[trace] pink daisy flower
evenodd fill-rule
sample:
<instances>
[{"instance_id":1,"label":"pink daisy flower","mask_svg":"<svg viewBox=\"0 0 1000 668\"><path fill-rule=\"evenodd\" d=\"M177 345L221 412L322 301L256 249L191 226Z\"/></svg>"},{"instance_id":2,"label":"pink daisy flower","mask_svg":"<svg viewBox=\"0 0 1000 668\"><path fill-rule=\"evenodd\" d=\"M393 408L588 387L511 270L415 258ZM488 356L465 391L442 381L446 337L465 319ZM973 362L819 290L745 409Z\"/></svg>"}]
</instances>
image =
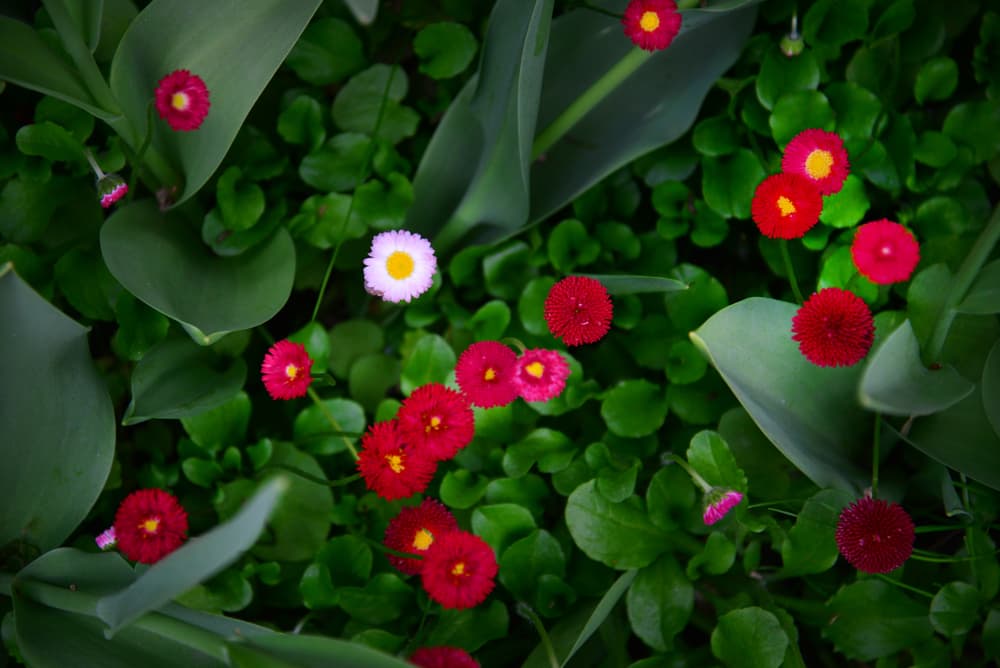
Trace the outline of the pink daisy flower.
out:
<instances>
[{"instance_id":1,"label":"pink daisy flower","mask_svg":"<svg viewBox=\"0 0 1000 668\"><path fill-rule=\"evenodd\" d=\"M312 379L310 374L312 362L303 344L294 343L286 339L275 343L266 354L261 366L262 380L266 389L272 398L285 400L301 397L306 394Z\"/></svg>"},{"instance_id":2,"label":"pink daisy flower","mask_svg":"<svg viewBox=\"0 0 1000 668\"><path fill-rule=\"evenodd\" d=\"M209 92L203 80L186 69L174 71L160 79L155 92L155 105L159 116L167 122L174 131L192 131L200 127L209 111Z\"/></svg>"},{"instance_id":3,"label":"pink daisy flower","mask_svg":"<svg viewBox=\"0 0 1000 668\"><path fill-rule=\"evenodd\" d=\"M512 349L496 341L483 341L471 344L460 356L455 367L456 380L463 393L468 397L473 405L485 408L507 405L517 398L519 391L514 375L517 357Z\"/></svg>"},{"instance_id":4,"label":"pink daisy flower","mask_svg":"<svg viewBox=\"0 0 1000 668\"><path fill-rule=\"evenodd\" d=\"M559 395L565 387L566 380L570 374L570 368L564 357L558 351L539 349L530 349L521 354L517 361L514 377L519 394L525 401L534 402L546 401Z\"/></svg>"}]
</instances>

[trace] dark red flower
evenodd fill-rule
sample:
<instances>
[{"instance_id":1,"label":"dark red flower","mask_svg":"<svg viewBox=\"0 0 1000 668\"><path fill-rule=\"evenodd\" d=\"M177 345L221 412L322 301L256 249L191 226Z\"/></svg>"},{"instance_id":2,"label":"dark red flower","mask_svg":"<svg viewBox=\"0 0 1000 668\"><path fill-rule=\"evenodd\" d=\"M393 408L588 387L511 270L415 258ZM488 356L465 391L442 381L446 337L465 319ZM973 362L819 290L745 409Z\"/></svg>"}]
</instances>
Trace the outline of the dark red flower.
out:
<instances>
[{"instance_id":1,"label":"dark red flower","mask_svg":"<svg viewBox=\"0 0 1000 668\"><path fill-rule=\"evenodd\" d=\"M799 342L800 351L809 361L818 366L851 366L865 357L872 345L874 336L874 326L871 312L863 300L849 291L834 287L830 287L813 294L798 310L792 320L793 340Z\"/></svg>"},{"instance_id":2,"label":"dark red flower","mask_svg":"<svg viewBox=\"0 0 1000 668\"><path fill-rule=\"evenodd\" d=\"M155 93L155 106L160 117L167 121L171 128L178 131L190 131L199 128L207 115L210 107L209 92L203 80L186 69L181 69L164 76L158 83Z\"/></svg>"},{"instance_id":3,"label":"dark red flower","mask_svg":"<svg viewBox=\"0 0 1000 668\"><path fill-rule=\"evenodd\" d=\"M851 248L852 258L860 273L877 284L889 284L908 280L920 259L919 244L912 232L900 224L886 219L882 219L861 225L855 235Z\"/></svg>"},{"instance_id":4,"label":"dark red flower","mask_svg":"<svg viewBox=\"0 0 1000 668\"><path fill-rule=\"evenodd\" d=\"M837 134L819 129L807 129L795 136L785 147L782 163L782 172L797 174L807 178L815 185L821 194L832 194L840 191L849 171L848 156L842 140Z\"/></svg>"},{"instance_id":5,"label":"dark red flower","mask_svg":"<svg viewBox=\"0 0 1000 668\"><path fill-rule=\"evenodd\" d=\"M437 383L431 383L415 389L403 402L397 414L399 429L408 446L437 461L450 459L473 439L474 431L474 415L467 397L463 394Z\"/></svg>"},{"instance_id":6,"label":"dark red flower","mask_svg":"<svg viewBox=\"0 0 1000 668\"><path fill-rule=\"evenodd\" d=\"M546 401L559 395L563 390L567 379L570 374L570 368L562 354L557 351L538 349L531 349L523 352L518 359L515 375L515 380L522 398L530 402Z\"/></svg>"},{"instance_id":7,"label":"dark red flower","mask_svg":"<svg viewBox=\"0 0 1000 668\"><path fill-rule=\"evenodd\" d=\"M119 550L129 559L147 564L153 564L182 545L187 537L188 524L186 512L173 495L160 489L145 489L135 491L126 497L118 508L113 527Z\"/></svg>"},{"instance_id":8,"label":"dark red flower","mask_svg":"<svg viewBox=\"0 0 1000 668\"><path fill-rule=\"evenodd\" d=\"M463 649L445 646L437 647L422 647L415 651L409 658L409 662L423 668L479 668L479 663Z\"/></svg>"},{"instance_id":9,"label":"dark red flower","mask_svg":"<svg viewBox=\"0 0 1000 668\"><path fill-rule=\"evenodd\" d=\"M384 537L384 545L396 551L418 554L424 553L442 536L458 529L457 522L445 505L433 499L425 498L420 506L402 509L397 516L389 522ZM387 559L400 571L407 574L419 574L423 565L423 560L399 557L389 554Z\"/></svg>"},{"instance_id":10,"label":"dark red flower","mask_svg":"<svg viewBox=\"0 0 1000 668\"><path fill-rule=\"evenodd\" d=\"M275 399L291 399L301 397L305 395L311 382L311 367L313 363L303 344L282 340L272 345L265 356L261 366L262 380L270 396Z\"/></svg>"},{"instance_id":11,"label":"dark red flower","mask_svg":"<svg viewBox=\"0 0 1000 668\"><path fill-rule=\"evenodd\" d=\"M818 222L823 205L821 193L813 183L805 177L797 174L778 173L767 177L757 186L752 202L751 211L752 217L761 232L767 237L789 239L800 238Z\"/></svg>"},{"instance_id":12,"label":"dark red flower","mask_svg":"<svg viewBox=\"0 0 1000 668\"><path fill-rule=\"evenodd\" d=\"M362 449L359 453L357 466L368 488L387 500L405 498L425 490L436 470L436 464L433 460L410 447L404 443L395 420L391 420L372 425L362 438Z\"/></svg>"},{"instance_id":13,"label":"dark red flower","mask_svg":"<svg viewBox=\"0 0 1000 668\"><path fill-rule=\"evenodd\" d=\"M898 504L870 498L865 496L847 507L840 514L836 531L836 541L840 552L853 567L868 573L887 573L901 566L912 555L915 532L914 523L906 511Z\"/></svg>"},{"instance_id":14,"label":"dark red flower","mask_svg":"<svg viewBox=\"0 0 1000 668\"><path fill-rule=\"evenodd\" d=\"M572 346L596 342L605 336L609 330L613 315L613 306L608 292L600 282L592 278L581 276L571 276L558 281L551 289L544 303L544 315L550 331L556 337L564 341L568 346Z\"/></svg>"},{"instance_id":15,"label":"dark red flower","mask_svg":"<svg viewBox=\"0 0 1000 668\"><path fill-rule=\"evenodd\" d=\"M668 47L680 30L682 19L673 0L631 0L624 13L622 21L625 33L636 46L648 51L660 50Z\"/></svg>"},{"instance_id":16,"label":"dark red flower","mask_svg":"<svg viewBox=\"0 0 1000 668\"><path fill-rule=\"evenodd\" d=\"M514 379L514 374L517 357L512 349L496 341L480 341L472 344L459 356L455 370L457 384L473 405L486 408L506 405L514 401L518 395L518 388Z\"/></svg>"},{"instance_id":17,"label":"dark red flower","mask_svg":"<svg viewBox=\"0 0 1000 668\"><path fill-rule=\"evenodd\" d=\"M495 585L494 580L498 570L497 562L491 547L479 537L463 531L454 531L436 539L426 555L421 573L423 585L431 598L446 608L456 609L473 607L484 601Z\"/></svg>"}]
</instances>

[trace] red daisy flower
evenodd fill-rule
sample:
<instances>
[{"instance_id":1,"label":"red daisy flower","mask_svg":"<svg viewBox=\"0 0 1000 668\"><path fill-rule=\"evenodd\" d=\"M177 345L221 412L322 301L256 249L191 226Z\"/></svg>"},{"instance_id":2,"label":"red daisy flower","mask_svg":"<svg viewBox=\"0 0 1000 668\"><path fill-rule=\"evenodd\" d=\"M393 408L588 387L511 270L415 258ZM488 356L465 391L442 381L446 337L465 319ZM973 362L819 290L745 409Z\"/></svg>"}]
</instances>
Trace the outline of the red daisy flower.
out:
<instances>
[{"instance_id":1,"label":"red daisy flower","mask_svg":"<svg viewBox=\"0 0 1000 668\"><path fill-rule=\"evenodd\" d=\"M469 654L464 650L459 648L446 646L422 647L415 651L409 658L409 662L423 668L479 668L479 663Z\"/></svg>"},{"instance_id":2,"label":"red daisy flower","mask_svg":"<svg viewBox=\"0 0 1000 668\"><path fill-rule=\"evenodd\" d=\"M264 358L261 367L262 380L269 395L274 399L291 399L304 396L311 382L311 367L313 363L303 344L282 340L271 346Z\"/></svg>"},{"instance_id":3,"label":"red daisy flower","mask_svg":"<svg viewBox=\"0 0 1000 668\"><path fill-rule=\"evenodd\" d=\"M466 395L436 383L431 383L416 389L402 404L397 414L398 425L402 436L409 446L437 461L450 459L473 439L474 431L474 415Z\"/></svg>"},{"instance_id":4,"label":"red daisy flower","mask_svg":"<svg viewBox=\"0 0 1000 668\"><path fill-rule=\"evenodd\" d=\"M402 509L397 516L390 521L384 534L384 543L387 547L397 551L418 554L424 553L442 536L458 529L457 522L445 505L433 499L425 498L420 506ZM420 572L424 561L417 559L399 557L389 554L388 559L397 569L406 574L416 574Z\"/></svg>"},{"instance_id":5,"label":"red daisy flower","mask_svg":"<svg viewBox=\"0 0 1000 668\"><path fill-rule=\"evenodd\" d=\"M682 19L673 0L632 0L626 8L622 21L625 33L637 47L649 51L661 50L669 46L680 30Z\"/></svg>"},{"instance_id":6,"label":"red daisy flower","mask_svg":"<svg viewBox=\"0 0 1000 668\"><path fill-rule=\"evenodd\" d=\"M789 239L800 238L818 222L823 205L821 193L808 178L797 174L779 173L767 177L757 186L752 202L751 215L760 230L766 237Z\"/></svg>"},{"instance_id":7,"label":"red daisy flower","mask_svg":"<svg viewBox=\"0 0 1000 668\"><path fill-rule=\"evenodd\" d=\"M518 388L514 379L514 370L517 360L516 354L508 347L496 341L483 341L471 344L460 356L455 367L456 380L463 393L467 395L473 405L486 408L507 405L518 397Z\"/></svg>"},{"instance_id":8,"label":"red daisy flower","mask_svg":"<svg viewBox=\"0 0 1000 668\"><path fill-rule=\"evenodd\" d=\"M840 514L835 536L839 551L853 567L868 573L887 573L901 566L910 556L913 550L915 531L914 523L906 511L898 504L870 498L865 496L847 507Z\"/></svg>"},{"instance_id":9,"label":"red daisy flower","mask_svg":"<svg viewBox=\"0 0 1000 668\"><path fill-rule=\"evenodd\" d=\"M108 208L127 194L128 190L127 183L117 174L112 173L105 175L99 179L97 186L100 199L100 203L103 208Z\"/></svg>"},{"instance_id":10,"label":"red daisy flower","mask_svg":"<svg viewBox=\"0 0 1000 668\"><path fill-rule=\"evenodd\" d=\"M853 260L860 273L877 284L888 284L905 281L909 279L920 259L919 244L912 232L902 225L885 219L860 225L855 235L851 250Z\"/></svg>"},{"instance_id":11,"label":"red daisy flower","mask_svg":"<svg viewBox=\"0 0 1000 668\"><path fill-rule=\"evenodd\" d=\"M570 368L564 357L558 351L538 349L527 350L518 358L514 378L521 397L525 400L531 402L546 401L559 395L563 390L567 379L570 374Z\"/></svg>"},{"instance_id":12,"label":"red daisy flower","mask_svg":"<svg viewBox=\"0 0 1000 668\"><path fill-rule=\"evenodd\" d=\"M203 80L186 69L181 69L164 76L158 83L155 93L155 103L158 114L176 131L190 131L199 128L207 115L210 107L209 92Z\"/></svg>"},{"instance_id":13,"label":"red daisy flower","mask_svg":"<svg viewBox=\"0 0 1000 668\"><path fill-rule=\"evenodd\" d=\"M369 489L374 491L381 497L387 500L405 498L425 490L436 470L436 464L433 460L406 446L401 438L396 420L390 420L372 425L362 438L362 449L358 456L357 466Z\"/></svg>"},{"instance_id":14,"label":"red daisy flower","mask_svg":"<svg viewBox=\"0 0 1000 668\"><path fill-rule=\"evenodd\" d=\"M785 147L782 162L782 172L793 173L806 177L817 187L821 194L832 194L840 191L848 174L849 168L848 156L841 138L834 133L818 129L807 129L795 136Z\"/></svg>"},{"instance_id":15,"label":"red daisy flower","mask_svg":"<svg viewBox=\"0 0 1000 668\"><path fill-rule=\"evenodd\" d=\"M432 548L427 551L421 573L423 585L430 597L446 608L460 609L473 607L484 601L494 587L494 579L498 570L497 562L491 547L479 537L463 531L455 531L444 535L434 541Z\"/></svg>"},{"instance_id":16,"label":"red daisy flower","mask_svg":"<svg viewBox=\"0 0 1000 668\"><path fill-rule=\"evenodd\" d=\"M186 539L188 524L186 512L173 495L160 489L144 489L135 491L126 497L118 508L113 527L114 533L119 549L128 559L147 564L153 564L179 547Z\"/></svg>"},{"instance_id":17,"label":"red daisy flower","mask_svg":"<svg viewBox=\"0 0 1000 668\"><path fill-rule=\"evenodd\" d=\"M830 286L814 294L798 309L792 321L793 340L799 342L800 351L812 363L818 366L851 366L866 356L873 342L874 334L873 317L868 307L861 298L846 290Z\"/></svg>"},{"instance_id":18,"label":"red daisy flower","mask_svg":"<svg viewBox=\"0 0 1000 668\"><path fill-rule=\"evenodd\" d=\"M606 289L600 282L592 278L580 276L571 276L558 281L551 289L544 303L544 315L551 333L571 346L595 342L603 338L610 328L613 315L612 302Z\"/></svg>"},{"instance_id":19,"label":"red daisy flower","mask_svg":"<svg viewBox=\"0 0 1000 668\"><path fill-rule=\"evenodd\" d=\"M743 493L732 490L716 490L708 495L703 513L703 521L705 525L713 525L722 519L735 507L743 500Z\"/></svg>"}]
</instances>

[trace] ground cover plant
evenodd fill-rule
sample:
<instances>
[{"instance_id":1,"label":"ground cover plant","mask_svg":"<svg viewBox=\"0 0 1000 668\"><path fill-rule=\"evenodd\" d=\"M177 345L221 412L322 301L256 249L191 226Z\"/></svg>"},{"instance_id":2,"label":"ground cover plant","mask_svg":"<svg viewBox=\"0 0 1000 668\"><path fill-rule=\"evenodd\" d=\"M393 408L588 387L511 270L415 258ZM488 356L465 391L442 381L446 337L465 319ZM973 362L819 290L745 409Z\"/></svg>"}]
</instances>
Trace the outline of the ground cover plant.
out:
<instances>
[{"instance_id":1,"label":"ground cover plant","mask_svg":"<svg viewBox=\"0 0 1000 668\"><path fill-rule=\"evenodd\" d=\"M1000 656L1000 567L993 535L1000 506L1000 216L994 208L1000 180L1000 7L995 2L904 0L595 0L296 0L43 0L0 9L0 651L0 666L472 667L907 666L993 665Z\"/></svg>"}]
</instances>

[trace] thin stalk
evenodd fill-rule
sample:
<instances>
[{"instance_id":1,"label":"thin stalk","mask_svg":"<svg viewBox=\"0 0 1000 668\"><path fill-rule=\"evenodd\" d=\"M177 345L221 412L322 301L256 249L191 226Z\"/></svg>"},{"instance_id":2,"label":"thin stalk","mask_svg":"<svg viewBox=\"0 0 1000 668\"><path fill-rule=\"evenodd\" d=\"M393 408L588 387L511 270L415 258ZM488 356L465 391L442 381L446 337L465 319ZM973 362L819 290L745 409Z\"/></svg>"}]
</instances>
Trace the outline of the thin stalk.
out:
<instances>
[{"instance_id":1,"label":"thin stalk","mask_svg":"<svg viewBox=\"0 0 1000 668\"><path fill-rule=\"evenodd\" d=\"M517 612L531 621L535 628L539 636L546 653L551 668L560 668L560 664L550 638L541 620L531 607L525 604L521 603L517 606Z\"/></svg>"},{"instance_id":2,"label":"thin stalk","mask_svg":"<svg viewBox=\"0 0 1000 668\"><path fill-rule=\"evenodd\" d=\"M878 497L879 470L880 451L880 433L881 417L879 412L875 412L875 422L873 440L872 471L872 498L875 499Z\"/></svg>"},{"instance_id":3,"label":"thin stalk","mask_svg":"<svg viewBox=\"0 0 1000 668\"><path fill-rule=\"evenodd\" d=\"M682 467L689 475L696 484L706 493L710 492L712 490L712 486L706 481L691 467L687 461L675 454L671 453L669 455L670 459Z\"/></svg>"},{"instance_id":4,"label":"thin stalk","mask_svg":"<svg viewBox=\"0 0 1000 668\"><path fill-rule=\"evenodd\" d=\"M966 524L962 524L958 525L922 525L915 528L915 533L919 534L923 533L946 532L962 530L966 528Z\"/></svg>"},{"instance_id":5,"label":"thin stalk","mask_svg":"<svg viewBox=\"0 0 1000 668\"><path fill-rule=\"evenodd\" d=\"M154 108L153 102L151 99L147 106L146 131L143 141L135 155L132 164L132 173L130 176L126 198L126 202L131 202L134 195L137 178L142 165L143 160L152 140L154 118L153 114Z\"/></svg>"},{"instance_id":6,"label":"thin stalk","mask_svg":"<svg viewBox=\"0 0 1000 668\"><path fill-rule=\"evenodd\" d=\"M86 159L95 173L98 181L104 178L105 174L102 170L91 152L88 148L84 148L83 153Z\"/></svg>"},{"instance_id":7,"label":"thin stalk","mask_svg":"<svg viewBox=\"0 0 1000 668\"><path fill-rule=\"evenodd\" d=\"M884 574L879 573L875 575L884 581L908 591L915 593L930 599L934 599L934 595L926 591L921 589L890 578Z\"/></svg>"},{"instance_id":8,"label":"thin stalk","mask_svg":"<svg viewBox=\"0 0 1000 668\"><path fill-rule=\"evenodd\" d=\"M332 414L329 411L313 388L309 387L307 391L310 397L314 403L324 415L329 423L333 426L335 432L342 432L344 431ZM358 460L358 454L354 446L346 436L341 436L344 442L346 447L354 459Z\"/></svg>"},{"instance_id":9,"label":"thin stalk","mask_svg":"<svg viewBox=\"0 0 1000 668\"><path fill-rule=\"evenodd\" d=\"M798 284L796 276L789 252L787 239L780 239L779 244L788 279L794 296L798 304L802 304L804 300Z\"/></svg>"}]
</instances>

